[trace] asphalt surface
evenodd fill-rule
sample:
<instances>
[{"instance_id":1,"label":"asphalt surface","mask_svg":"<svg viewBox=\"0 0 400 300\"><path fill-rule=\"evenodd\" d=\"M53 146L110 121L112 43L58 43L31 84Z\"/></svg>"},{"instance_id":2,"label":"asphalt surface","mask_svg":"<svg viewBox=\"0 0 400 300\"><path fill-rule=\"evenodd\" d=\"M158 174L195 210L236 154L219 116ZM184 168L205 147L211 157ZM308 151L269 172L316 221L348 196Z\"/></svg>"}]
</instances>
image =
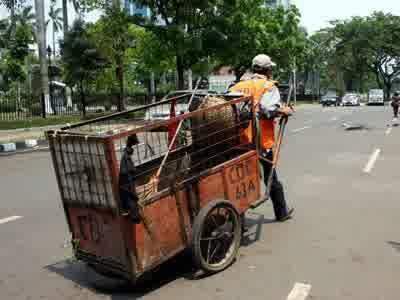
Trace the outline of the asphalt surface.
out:
<instances>
[{"instance_id":1,"label":"asphalt surface","mask_svg":"<svg viewBox=\"0 0 400 300\"><path fill-rule=\"evenodd\" d=\"M400 199L399 195L400 127L387 127L391 118L390 107L323 108L313 106L300 109L290 121L279 166L279 174L285 186L288 202L296 209L294 218L286 223L275 223L270 203L248 213L246 220L251 229L244 239L238 260L226 271L207 278L193 279L189 258L183 255L164 266L147 283L135 288L123 286L117 282L109 281L94 274L72 258L68 231L63 213L49 154L44 152L0 158L0 299L108 299L112 300L135 299L274 299L286 299L296 283L307 284L311 289L307 299L399 299L400 289ZM360 128L359 130L346 130L342 123ZM22 217L7 221L12 216Z\"/></svg>"}]
</instances>

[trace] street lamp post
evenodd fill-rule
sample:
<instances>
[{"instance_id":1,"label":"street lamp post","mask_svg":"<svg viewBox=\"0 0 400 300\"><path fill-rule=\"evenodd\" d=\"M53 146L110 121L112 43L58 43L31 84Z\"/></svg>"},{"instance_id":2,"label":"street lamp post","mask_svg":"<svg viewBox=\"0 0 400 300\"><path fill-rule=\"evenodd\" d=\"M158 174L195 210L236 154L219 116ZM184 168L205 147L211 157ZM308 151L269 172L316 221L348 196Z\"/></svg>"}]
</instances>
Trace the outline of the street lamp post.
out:
<instances>
[{"instance_id":1,"label":"street lamp post","mask_svg":"<svg viewBox=\"0 0 400 300\"><path fill-rule=\"evenodd\" d=\"M53 93L52 84L53 78L51 62L52 49L49 44L46 50L48 57L48 66L49 82L50 106L53 106ZM53 109L54 113L56 113L56 111L57 110Z\"/></svg>"}]
</instances>

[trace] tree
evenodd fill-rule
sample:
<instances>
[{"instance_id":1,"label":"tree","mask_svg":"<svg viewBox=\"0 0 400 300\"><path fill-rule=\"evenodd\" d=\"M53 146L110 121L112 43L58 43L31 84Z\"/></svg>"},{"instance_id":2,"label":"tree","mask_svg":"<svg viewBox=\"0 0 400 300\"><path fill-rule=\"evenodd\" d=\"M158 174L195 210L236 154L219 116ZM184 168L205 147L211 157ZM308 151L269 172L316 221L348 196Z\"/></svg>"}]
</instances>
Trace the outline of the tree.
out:
<instances>
[{"instance_id":1,"label":"tree","mask_svg":"<svg viewBox=\"0 0 400 300\"><path fill-rule=\"evenodd\" d=\"M119 87L119 93L118 110L121 111L124 109L124 73L127 50L134 46L135 36L130 29L131 24L130 19L126 12L121 10L117 7L112 7L107 9L107 13L89 29L94 38L93 40L102 52L104 56L107 56L110 60L111 64L114 68Z\"/></svg>"},{"instance_id":2,"label":"tree","mask_svg":"<svg viewBox=\"0 0 400 300\"><path fill-rule=\"evenodd\" d=\"M67 34L64 40L60 42L62 61L64 66L65 78L66 82L72 87L77 85L80 95L83 115L86 115L85 86L89 81L95 78L96 74L105 67L107 62L98 50L93 42L87 33L86 26L82 20L77 20Z\"/></svg>"},{"instance_id":3,"label":"tree","mask_svg":"<svg viewBox=\"0 0 400 300\"><path fill-rule=\"evenodd\" d=\"M63 31L63 36L65 39L66 34L68 30L69 23L68 22L68 0L62 0L62 13L63 27L62 25Z\"/></svg>"},{"instance_id":4,"label":"tree","mask_svg":"<svg viewBox=\"0 0 400 300\"><path fill-rule=\"evenodd\" d=\"M287 69L293 69L296 60L300 62L303 60L306 46L306 32L299 26L300 18L300 14L297 8L293 6L286 11L282 6L274 9L263 6L264 1L256 0L244 0L240 1L225 2L219 9L220 14L216 20L217 31L219 35L225 37L225 39L219 39L218 51L213 51L221 64L229 65L233 67L238 78L250 67L252 57L260 53L267 53L278 63L279 69L285 70L287 78ZM210 44L214 39L210 39Z\"/></svg>"},{"instance_id":5,"label":"tree","mask_svg":"<svg viewBox=\"0 0 400 300\"><path fill-rule=\"evenodd\" d=\"M341 21L337 21L333 23L334 27L331 31L335 42L336 48L335 54L342 69L349 75L348 82L352 82L357 77L361 85L369 73L372 72L376 78L377 85L385 90L386 100L390 97L393 82L400 74L400 17L380 12L375 12L371 16L365 17L354 17L349 20ZM352 87L352 84L348 84L347 88ZM364 89L361 86L360 90Z\"/></svg>"},{"instance_id":6,"label":"tree","mask_svg":"<svg viewBox=\"0 0 400 300\"><path fill-rule=\"evenodd\" d=\"M151 72L159 76L169 71L174 69L175 63L175 59L173 55L171 55L169 48L159 40L154 33L141 27L131 24L130 29L135 37L135 46L127 50L127 63L132 67L127 70L135 72L136 80L143 80L143 78L151 78ZM132 68L134 65L134 71Z\"/></svg>"},{"instance_id":7,"label":"tree","mask_svg":"<svg viewBox=\"0 0 400 300\"><path fill-rule=\"evenodd\" d=\"M63 12L61 8L56 8L55 5L56 5L55 1L52 1L51 4L49 14L50 19L46 22L46 26L47 25L51 22L52 26L52 31L53 37L52 35L53 43L53 49L54 61L56 58L56 34L62 27L63 18L59 15Z\"/></svg>"},{"instance_id":8,"label":"tree","mask_svg":"<svg viewBox=\"0 0 400 300\"><path fill-rule=\"evenodd\" d=\"M46 37L45 22L44 5L43 0L35 0L36 20L36 36L38 47L40 66L41 82L42 98L45 102L46 110L47 113L52 113L49 96L49 87L48 68L46 56Z\"/></svg>"},{"instance_id":9,"label":"tree","mask_svg":"<svg viewBox=\"0 0 400 300\"><path fill-rule=\"evenodd\" d=\"M214 38L213 42L219 44L219 39L224 37L218 34L218 30L214 23L220 13L218 6L220 1L214 0L210 1L200 0L181 1L177 0L166 1L152 0L141 0L137 3L150 7L153 16L148 20L132 19L136 24L144 26L155 34L168 49L169 54L174 57L176 61L176 68L178 76L178 88L183 88L184 84L183 72L200 61L205 61L212 53L213 46L209 42L211 37Z\"/></svg>"},{"instance_id":10,"label":"tree","mask_svg":"<svg viewBox=\"0 0 400 300\"><path fill-rule=\"evenodd\" d=\"M322 30L317 32L308 38L307 41L304 58L302 62L302 68L304 72L304 85L305 89L311 87L314 95L320 96L322 86L326 89L331 88L335 88L334 84L336 83L337 73L337 64L334 53L335 51L335 46L332 42L332 36L330 32L326 30Z\"/></svg>"},{"instance_id":11,"label":"tree","mask_svg":"<svg viewBox=\"0 0 400 300\"><path fill-rule=\"evenodd\" d=\"M0 49L3 49L8 47L8 42L11 38L12 34L12 27L9 18L5 18L5 19L0 20Z\"/></svg>"},{"instance_id":12,"label":"tree","mask_svg":"<svg viewBox=\"0 0 400 300\"><path fill-rule=\"evenodd\" d=\"M0 5L1 5L5 6L8 11L9 9L11 22L12 23L14 27L14 25L16 22L15 18L17 9L22 7L26 2L26 0L0 0Z\"/></svg>"},{"instance_id":13,"label":"tree","mask_svg":"<svg viewBox=\"0 0 400 300\"><path fill-rule=\"evenodd\" d=\"M32 28L32 31L34 31L35 17L36 17L32 10L33 10L33 7L31 6L24 6L21 11L21 12L16 15L16 19L20 24L25 26L25 25Z\"/></svg>"},{"instance_id":14,"label":"tree","mask_svg":"<svg viewBox=\"0 0 400 300\"><path fill-rule=\"evenodd\" d=\"M0 68L2 76L2 89L7 90L13 86L13 83L21 83L26 79L25 60L29 53L29 47L34 41L33 27L31 23L31 7L26 7L19 13L14 16L14 25L11 20L11 17L1 20L0 21L0 47L2 50L1 55Z\"/></svg>"}]
</instances>

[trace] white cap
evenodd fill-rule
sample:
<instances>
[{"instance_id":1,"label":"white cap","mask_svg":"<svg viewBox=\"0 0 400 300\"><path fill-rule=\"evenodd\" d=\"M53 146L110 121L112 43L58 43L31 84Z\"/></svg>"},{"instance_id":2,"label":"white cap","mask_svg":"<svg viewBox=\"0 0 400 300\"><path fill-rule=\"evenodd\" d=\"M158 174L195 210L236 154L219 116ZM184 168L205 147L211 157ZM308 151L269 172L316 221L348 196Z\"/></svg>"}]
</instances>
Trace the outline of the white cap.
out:
<instances>
[{"instance_id":1,"label":"white cap","mask_svg":"<svg viewBox=\"0 0 400 300\"><path fill-rule=\"evenodd\" d=\"M270 68L276 66L276 65L271 59L268 55L262 54L255 56L252 62L252 67L257 66L261 68Z\"/></svg>"}]
</instances>

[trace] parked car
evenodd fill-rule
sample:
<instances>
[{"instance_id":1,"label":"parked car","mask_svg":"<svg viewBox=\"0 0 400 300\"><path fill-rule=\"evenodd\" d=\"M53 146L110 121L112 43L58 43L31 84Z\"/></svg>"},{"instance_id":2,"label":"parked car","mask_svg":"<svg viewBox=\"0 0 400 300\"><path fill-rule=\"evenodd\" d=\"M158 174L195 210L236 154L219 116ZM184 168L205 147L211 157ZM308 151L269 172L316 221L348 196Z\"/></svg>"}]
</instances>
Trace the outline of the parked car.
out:
<instances>
[{"instance_id":1,"label":"parked car","mask_svg":"<svg viewBox=\"0 0 400 300\"><path fill-rule=\"evenodd\" d=\"M373 89L369 91L368 96L368 105L384 105L384 91L381 89Z\"/></svg>"},{"instance_id":2,"label":"parked car","mask_svg":"<svg viewBox=\"0 0 400 300\"><path fill-rule=\"evenodd\" d=\"M322 105L323 106L338 106L340 103L339 98L336 93L335 91L328 91L322 98L320 102Z\"/></svg>"},{"instance_id":3,"label":"parked car","mask_svg":"<svg viewBox=\"0 0 400 300\"><path fill-rule=\"evenodd\" d=\"M360 106L360 102L361 98L360 95L353 93L348 93L343 96L341 104L343 105L341 106Z\"/></svg>"}]
</instances>

